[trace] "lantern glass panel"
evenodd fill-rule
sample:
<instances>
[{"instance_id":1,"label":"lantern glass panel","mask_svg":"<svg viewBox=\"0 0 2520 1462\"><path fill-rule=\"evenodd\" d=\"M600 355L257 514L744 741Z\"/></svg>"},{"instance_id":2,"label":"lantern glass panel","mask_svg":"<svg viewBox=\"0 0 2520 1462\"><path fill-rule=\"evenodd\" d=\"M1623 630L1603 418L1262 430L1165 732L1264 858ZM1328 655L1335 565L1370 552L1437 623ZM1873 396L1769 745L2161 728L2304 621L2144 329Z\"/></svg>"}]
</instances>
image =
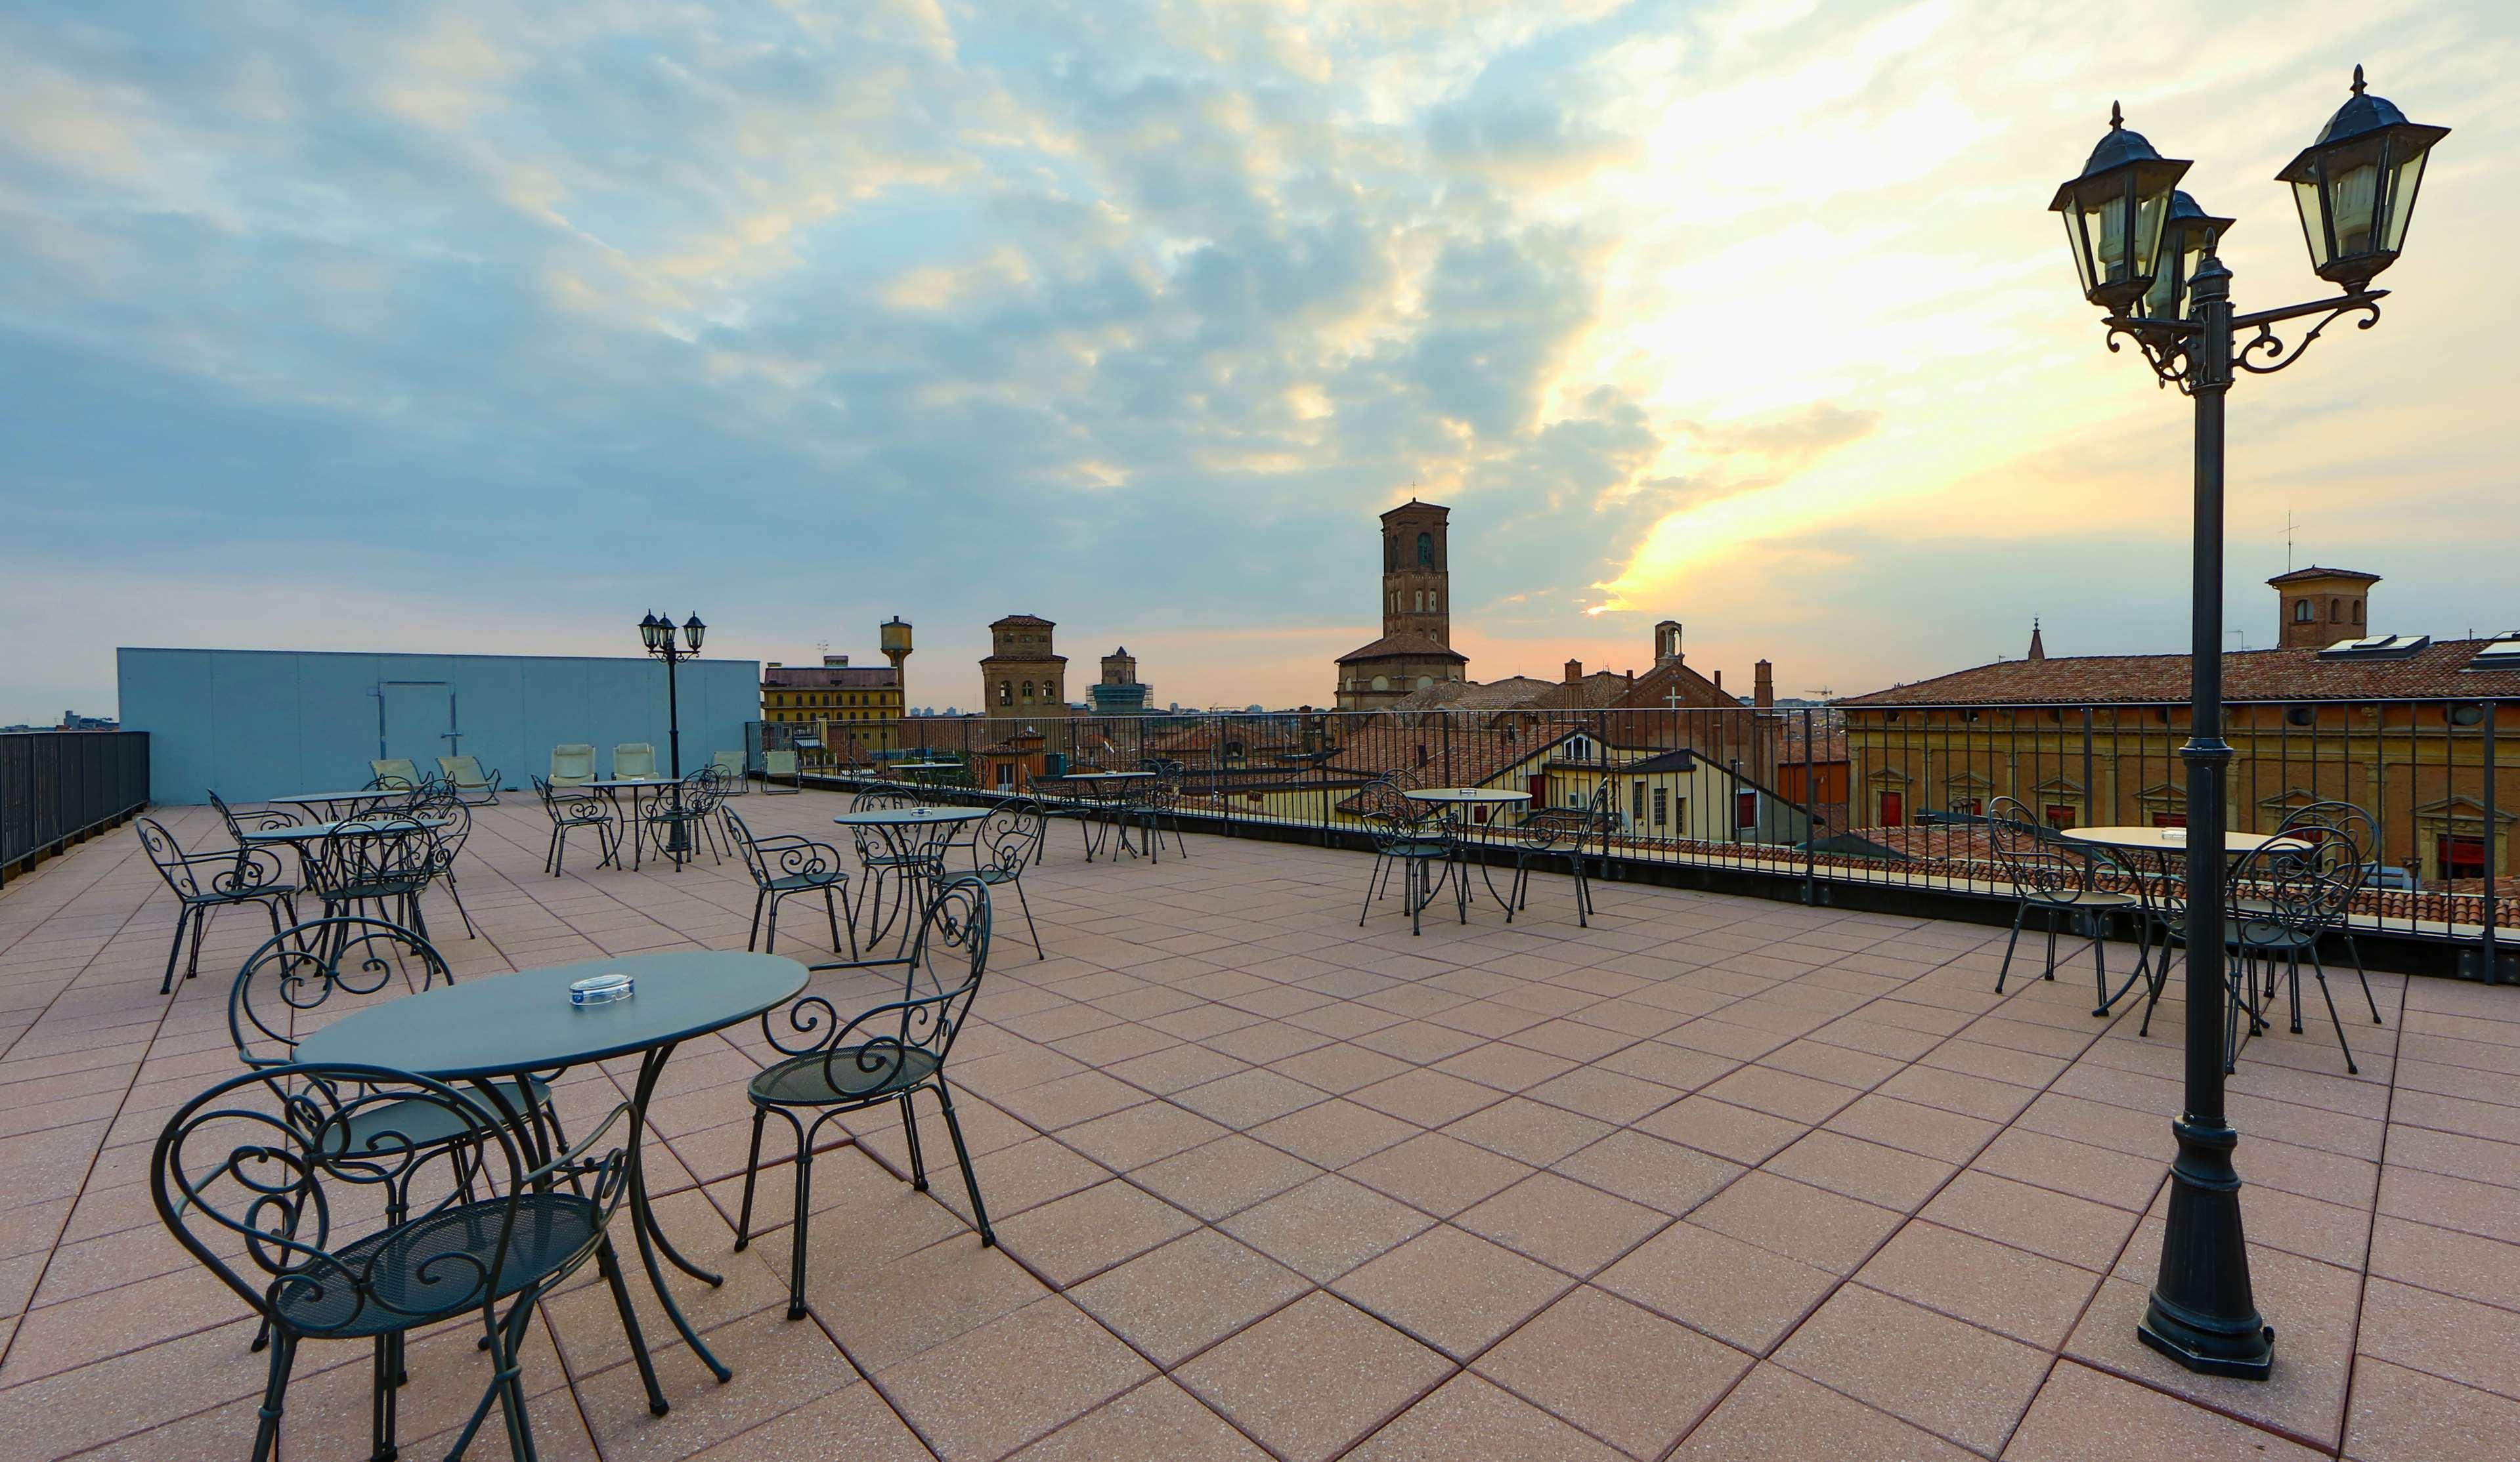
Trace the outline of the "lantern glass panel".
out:
<instances>
[{"instance_id":1,"label":"lantern glass panel","mask_svg":"<svg viewBox=\"0 0 2520 1462\"><path fill-rule=\"evenodd\" d=\"M2172 189L2165 182L2156 190L2138 199L2135 241L2135 274L2147 277L2155 272L2156 256L2162 238Z\"/></svg>"},{"instance_id":2,"label":"lantern glass panel","mask_svg":"<svg viewBox=\"0 0 2520 1462\"><path fill-rule=\"evenodd\" d=\"M2318 184L2315 179L2295 182L2296 199L2315 273L2323 270L2331 258Z\"/></svg>"},{"instance_id":3,"label":"lantern glass panel","mask_svg":"<svg viewBox=\"0 0 2520 1462\"><path fill-rule=\"evenodd\" d=\"M2402 251L2409 218L2430 148L2425 147L2396 164L2387 199L2388 215L2382 246L2392 253Z\"/></svg>"},{"instance_id":4,"label":"lantern glass panel","mask_svg":"<svg viewBox=\"0 0 2520 1462\"><path fill-rule=\"evenodd\" d=\"M2087 238L2083 226L2083 215L2079 209L2068 209L2059 213L2068 234L2069 250L2073 257L2083 291L2088 298L2094 288L2091 251L2087 244Z\"/></svg>"},{"instance_id":5,"label":"lantern glass panel","mask_svg":"<svg viewBox=\"0 0 2520 1462\"><path fill-rule=\"evenodd\" d=\"M2128 256L2126 231L2129 210L2124 196L2112 196L2102 199L2087 199L2083 204L2083 227L2091 247L2094 274L2093 287L2124 283L2128 277Z\"/></svg>"}]
</instances>

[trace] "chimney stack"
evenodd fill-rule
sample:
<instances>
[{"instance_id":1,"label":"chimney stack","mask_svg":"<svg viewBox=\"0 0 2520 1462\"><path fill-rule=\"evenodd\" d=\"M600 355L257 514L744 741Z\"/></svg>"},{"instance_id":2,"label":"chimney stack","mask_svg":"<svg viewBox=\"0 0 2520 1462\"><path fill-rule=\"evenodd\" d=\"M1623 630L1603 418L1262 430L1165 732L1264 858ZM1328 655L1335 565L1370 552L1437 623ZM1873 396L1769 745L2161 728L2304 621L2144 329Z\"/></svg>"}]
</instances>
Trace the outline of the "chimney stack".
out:
<instances>
[{"instance_id":1,"label":"chimney stack","mask_svg":"<svg viewBox=\"0 0 2520 1462\"><path fill-rule=\"evenodd\" d=\"M1765 659L1756 661L1754 668L1754 705L1761 708L1772 708L1774 703L1773 672L1771 662Z\"/></svg>"},{"instance_id":2,"label":"chimney stack","mask_svg":"<svg viewBox=\"0 0 2520 1462\"><path fill-rule=\"evenodd\" d=\"M1723 688L1723 673L1721 669L1717 669L1713 676L1713 686L1720 692Z\"/></svg>"},{"instance_id":3,"label":"chimney stack","mask_svg":"<svg viewBox=\"0 0 2520 1462\"><path fill-rule=\"evenodd\" d=\"M1582 662L1578 659L1569 658L1564 664L1563 671L1564 680L1568 685L1579 683L1584 679L1584 670Z\"/></svg>"}]
</instances>

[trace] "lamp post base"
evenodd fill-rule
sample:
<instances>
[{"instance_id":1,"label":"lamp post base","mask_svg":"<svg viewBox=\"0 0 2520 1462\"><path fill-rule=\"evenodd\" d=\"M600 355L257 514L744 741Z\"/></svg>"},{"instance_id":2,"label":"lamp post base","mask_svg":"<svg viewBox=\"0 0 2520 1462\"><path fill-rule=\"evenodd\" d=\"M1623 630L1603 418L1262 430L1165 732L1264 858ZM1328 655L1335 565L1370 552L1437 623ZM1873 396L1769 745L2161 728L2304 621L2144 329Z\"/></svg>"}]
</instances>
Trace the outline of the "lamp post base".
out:
<instances>
[{"instance_id":1,"label":"lamp post base","mask_svg":"<svg viewBox=\"0 0 2520 1462\"><path fill-rule=\"evenodd\" d=\"M2239 1201L2240 1180L2230 1161L2237 1134L2226 1126L2204 1126L2183 1120L2173 1124L2181 1150L2172 1170L2170 1200L2159 1275L2137 1334L2143 1344L2191 1372L2261 1381L2270 1377L2274 1331L2264 1323L2251 1293Z\"/></svg>"}]
</instances>

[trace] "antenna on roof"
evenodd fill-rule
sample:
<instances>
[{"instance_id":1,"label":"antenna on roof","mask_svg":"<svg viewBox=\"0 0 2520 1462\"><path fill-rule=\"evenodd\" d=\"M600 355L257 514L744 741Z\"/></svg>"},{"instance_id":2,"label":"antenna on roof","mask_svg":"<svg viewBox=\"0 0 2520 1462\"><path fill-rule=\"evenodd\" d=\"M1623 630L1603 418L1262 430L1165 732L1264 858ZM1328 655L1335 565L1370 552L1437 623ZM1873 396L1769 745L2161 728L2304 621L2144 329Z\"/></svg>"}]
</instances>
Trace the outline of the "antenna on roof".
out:
<instances>
[{"instance_id":1,"label":"antenna on roof","mask_svg":"<svg viewBox=\"0 0 2520 1462\"><path fill-rule=\"evenodd\" d=\"M2286 573L2292 572L2294 567L2294 531L2295 525L2293 513L2288 509L2286 516L2285 538L2286 544Z\"/></svg>"}]
</instances>

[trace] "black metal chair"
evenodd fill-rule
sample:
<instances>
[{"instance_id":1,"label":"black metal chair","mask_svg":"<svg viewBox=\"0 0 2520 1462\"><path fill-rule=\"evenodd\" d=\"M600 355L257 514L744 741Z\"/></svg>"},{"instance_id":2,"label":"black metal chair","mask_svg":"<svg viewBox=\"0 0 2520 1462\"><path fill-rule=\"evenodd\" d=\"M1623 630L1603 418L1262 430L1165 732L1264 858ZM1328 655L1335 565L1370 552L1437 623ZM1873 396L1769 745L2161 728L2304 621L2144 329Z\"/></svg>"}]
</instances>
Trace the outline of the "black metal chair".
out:
<instances>
[{"instance_id":1,"label":"black metal chair","mask_svg":"<svg viewBox=\"0 0 2520 1462\"><path fill-rule=\"evenodd\" d=\"M1045 957L1020 881L1024 867L1037 859L1039 848L1046 835L1046 820L1041 803L1033 799L1018 797L1002 802L977 823L971 847L973 868L945 873L939 883L976 882L993 889L1012 887L1018 895L1019 908L1026 917L1028 935L1035 946L1037 959Z\"/></svg>"},{"instance_id":2,"label":"black metal chair","mask_svg":"<svg viewBox=\"0 0 2520 1462\"><path fill-rule=\"evenodd\" d=\"M2092 855L2060 841L2015 799L2003 796L1990 804L1984 822L1995 863L2011 887L2017 907L1995 992L2002 995L2024 920L2035 908L2045 913L2048 956L2043 978L2054 981L2060 922L2079 916L2087 919L2095 969L2095 1015L2105 1014L2112 1000L2105 968L2104 940L2110 915L2138 908L2138 896L2097 887L2097 863Z\"/></svg>"},{"instance_id":3,"label":"black metal chair","mask_svg":"<svg viewBox=\"0 0 2520 1462\"><path fill-rule=\"evenodd\" d=\"M928 1187L913 1099L922 1089L933 1093L943 1113L984 1248L996 1244L943 1071L984 976L991 936L989 889L976 881L963 881L936 891L906 958L858 962L850 968L904 967L904 997L842 1021L829 997L808 995L763 1017L764 1034L783 1057L751 1078L746 1090L755 1112L735 1248L746 1248L764 1124L773 1112L789 1124L796 1140L789 1319L803 1318L813 1154L820 1130L834 1118L889 1101L900 1105L917 1190Z\"/></svg>"},{"instance_id":4,"label":"black metal chair","mask_svg":"<svg viewBox=\"0 0 2520 1462\"><path fill-rule=\"evenodd\" d=\"M593 828L606 861L612 858L618 829L610 805L596 793L557 789L543 776L529 774L536 793L552 826L542 866L555 877L560 876L568 833L576 829Z\"/></svg>"},{"instance_id":5,"label":"black metal chair","mask_svg":"<svg viewBox=\"0 0 2520 1462\"><path fill-rule=\"evenodd\" d=\"M150 1187L158 1214L176 1240L267 1322L272 1344L252 1454L260 1462L276 1456L288 1384L302 1341L362 1340L372 1344L372 1458L396 1456L396 1394L409 1331L477 1314L493 1373L448 1455L463 1456L495 1402L501 1409L514 1459L535 1456L519 1371L524 1333L539 1304L592 1257L605 1274L653 1405L663 1399L607 1231L631 1180L627 1146L603 1147L630 1112L624 1101L583 1142L558 1155L530 1149L476 1097L424 1077L373 1067L283 1066L231 1077L183 1104L165 1126L153 1153ZM425 1123L443 1134L425 1142L412 1135Z\"/></svg>"},{"instance_id":6,"label":"black metal chair","mask_svg":"<svg viewBox=\"0 0 2520 1462\"><path fill-rule=\"evenodd\" d=\"M436 879L443 882L462 918L469 939L478 937L461 897L456 864L472 827L472 807L452 783L443 783L423 795L410 811L413 817L438 824L425 828Z\"/></svg>"},{"instance_id":7,"label":"black metal chair","mask_svg":"<svg viewBox=\"0 0 2520 1462\"><path fill-rule=\"evenodd\" d=\"M1529 875L1534 866L1564 858L1573 875L1580 927L1589 927L1589 916L1593 909L1590 882L1588 849L1598 835L1598 816L1591 809L1550 808L1531 812L1513 826L1493 829L1494 836L1508 843L1513 853L1513 873L1504 903L1509 924L1518 909L1527 908Z\"/></svg>"},{"instance_id":8,"label":"black metal chair","mask_svg":"<svg viewBox=\"0 0 2520 1462\"><path fill-rule=\"evenodd\" d=\"M765 911L769 922L766 948L775 953L779 908L786 898L819 893L826 907L833 953L841 952L841 924L833 895L845 903L849 881L836 847L796 834L756 837L733 808L721 809L726 840L736 848L757 890L746 948L750 952L760 939ZM848 932L848 953L853 960L859 954L853 921Z\"/></svg>"},{"instance_id":9,"label":"black metal chair","mask_svg":"<svg viewBox=\"0 0 2520 1462\"><path fill-rule=\"evenodd\" d=\"M719 774L713 766L703 767L685 775L672 794L652 802L641 818L652 846L661 853L670 852L679 842L686 862L706 843L718 863L724 860L711 828L724 798L718 793Z\"/></svg>"},{"instance_id":10,"label":"black metal chair","mask_svg":"<svg viewBox=\"0 0 2520 1462\"><path fill-rule=\"evenodd\" d=\"M274 1069L294 1064L297 1041L314 1028L309 1016L338 998L352 1002L383 997L390 987L407 996L455 983L443 954L416 932L381 919L349 916L317 920L288 929L265 942L243 963L230 992L228 1024L239 1057L248 1068ZM497 1105L468 1091L467 1099L502 1121L549 1124L550 1136L535 1132L536 1141L557 1139L563 1146L547 1080L530 1076L499 1079ZM417 1142L434 1140L426 1115L394 1126L390 1108L370 1108L362 1115L360 1131L374 1122Z\"/></svg>"},{"instance_id":11,"label":"black metal chair","mask_svg":"<svg viewBox=\"0 0 2520 1462\"><path fill-rule=\"evenodd\" d=\"M1045 776L1032 779L1031 789L1039 800L1046 820L1073 820L1079 825L1082 844L1090 863L1094 854L1093 823L1102 814L1102 808L1091 796L1085 784L1075 782L1064 776ZM1047 851L1047 836L1034 853L1038 863Z\"/></svg>"},{"instance_id":12,"label":"black metal chair","mask_svg":"<svg viewBox=\"0 0 2520 1462\"><path fill-rule=\"evenodd\" d=\"M1183 794L1182 772L1178 763L1154 764L1154 777L1122 783L1126 789L1120 815L1126 824L1139 828L1149 857L1158 863L1164 834L1168 829L1181 856L1187 859L1187 848L1178 809Z\"/></svg>"},{"instance_id":13,"label":"black metal chair","mask_svg":"<svg viewBox=\"0 0 2520 1462\"><path fill-rule=\"evenodd\" d=\"M2372 872L2384 852L2376 821L2361 807L2338 799L2302 805L2286 815L2275 834L2315 843L2331 836L2343 836L2360 852L2364 860L2357 873L2356 895L2370 884ZM2375 1024L2383 1024L2350 919L2350 901L2335 932L2360 980ZM2246 899L2239 907L2248 908Z\"/></svg>"},{"instance_id":14,"label":"black metal chair","mask_svg":"<svg viewBox=\"0 0 2520 1462\"><path fill-rule=\"evenodd\" d=\"M2276 994L2277 964L2282 965L2290 988L2290 1033L2302 1035L2300 966L2307 957L2330 1015L2349 1073L2359 1073L2317 949L2322 937L2343 930L2346 914L2362 884L2364 847L2353 835L2359 812L2344 804L2324 804L2317 817L2288 816L2277 838L2249 851L2234 870L2229 939L2240 959L2234 1001L2227 1019L2227 1067L2237 1059L2239 1004L2250 1007L2252 1033L2265 1029L2266 1011ZM2383 1021L2365 976L2362 986L2375 1025Z\"/></svg>"},{"instance_id":15,"label":"black metal chair","mask_svg":"<svg viewBox=\"0 0 2520 1462\"><path fill-rule=\"evenodd\" d=\"M378 813L337 823L304 861L311 889L322 899L324 917L366 914L413 929L425 938L428 934L421 899L439 869L433 839L413 816L401 813Z\"/></svg>"},{"instance_id":16,"label":"black metal chair","mask_svg":"<svg viewBox=\"0 0 2520 1462\"><path fill-rule=\"evenodd\" d=\"M212 913L218 908L247 904L262 904L276 932L297 920L292 901L299 887L284 880L283 861L275 850L247 844L228 850L186 853L160 822L144 816L135 820L135 830L154 866L178 900L179 911L159 995L171 995L177 961L184 953L188 929L192 938L186 979L197 977L202 937Z\"/></svg>"},{"instance_id":17,"label":"black metal chair","mask_svg":"<svg viewBox=\"0 0 2520 1462\"><path fill-rule=\"evenodd\" d=\"M1374 860L1358 925L1363 928L1373 903L1386 892L1389 873L1396 866L1404 871L1404 897L1411 914L1413 936L1422 933L1422 913L1439 886L1439 869L1449 868L1452 852L1452 832L1432 805L1408 800L1397 783L1387 778L1372 782L1358 792L1359 815L1373 844Z\"/></svg>"}]
</instances>

